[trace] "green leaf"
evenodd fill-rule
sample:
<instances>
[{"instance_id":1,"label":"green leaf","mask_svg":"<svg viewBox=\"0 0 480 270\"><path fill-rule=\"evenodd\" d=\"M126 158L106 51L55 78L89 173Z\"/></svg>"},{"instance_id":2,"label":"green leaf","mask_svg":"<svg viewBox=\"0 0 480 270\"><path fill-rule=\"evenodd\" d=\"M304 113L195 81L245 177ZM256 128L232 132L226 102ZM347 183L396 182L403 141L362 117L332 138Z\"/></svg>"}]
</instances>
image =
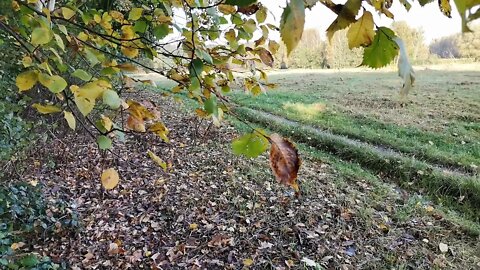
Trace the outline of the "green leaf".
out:
<instances>
[{"instance_id":1,"label":"green leaf","mask_svg":"<svg viewBox=\"0 0 480 270\"><path fill-rule=\"evenodd\" d=\"M301 39L305 22L305 9L303 0L291 0L290 2L284 10L281 17L280 26L280 33L281 37L287 48L287 57L291 53Z\"/></svg>"},{"instance_id":2,"label":"green leaf","mask_svg":"<svg viewBox=\"0 0 480 270\"><path fill-rule=\"evenodd\" d=\"M54 34L55 39L58 46L62 51L65 51L65 47L64 43L62 39L58 34Z\"/></svg>"},{"instance_id":3,"label":"green leaf","mask_svg":"<svg viewBox=\"0 0 480 270\"><path fill-rule=\"evenodd\" d=\"M395 33L390 29L386 27L379 27L374 38L373 42L370 46L366 47L364 51L363 60L361 65L367 66L373 68L379 68L384 66L390 63L397 56L398 52L398 47L396 43L393 39L395 37Z\"/></svg>"},{"instance_id":4,"label":"green leaf","mask_svg":"<svg viewBox=\"0 0 480 270\"><path fill-rule=\"evenodd\" d=\"M129 15L128 19L131 20L135 21L141 18L143 10L143 8L132 8L129 14Z\"/></svg>"},{"instance_id":5,"label":"green leaf","mask_svg":"<svg viewBox=\"0 0 480 270\"><path fill-rule=\"evenodd\" d=\"M104 135L97 137L97 143L100 149L103 150L110 149L112 145L112 143L111 139L106 136L102 136Z\"/></svg>"},{"instance_id":6,"label":"green leaf","mask_svg":"<svg viewBox=\"0 0 480 270\"><path fill-rule=\"evenodd\" d=\"M257 0L226 0L224 4L230 5L234 5L242 7L247 6L249 6L257 2Z\"/></svg>"},{"instance_id":7,"label":"green leaf","mask_svg":"<svg viewBox=\"0 0 480 270\"><path fill-rule=\"evenodd\" d=\"M32 45L40 45L47 44L52 39L53 35L51 30L47 28L40 27L36 27L32 32L31 41Z\"/></svg>"},{"instance_id":8,"label":"green leaf","mask_svg":"<svg viewBox=\"0 0 480 270\"><path fill-rule=\"evenodd\" d=\"M248 133L236 139L232 143L232 149L235 155L239 155L244 154L246 157L253 158L257 157L268 149L269 145L268 140L257 132Z\"/></svg>"},{"instance_id":9,"label":"green leaf","mask_svg":"<svg viewBox=\"0 0 480 270\"><path fill-rule=\"evenodd\" d=\"M22 266L32 268L38 264L39 262L38 258L37 257L35 254L30 254L21 258L19 262Z\"/></svg>"},{"instance_id":10,"label":"green leaf","mask_svg":"<svg viewBox=\"0 0 480 270\"><path fill-rule=\"evenodd\" d=\"M434 1L435 0L418 0L418 2L419 2L421 6L425 6L425 5Z\"/></svg>"},{"instance_id":11,"label":"green leaf","mask_svg":"<svg viewBox=\"0 0 480 270\"><path fill-rule=\"evenodd\" d=\"M259 24L264 22L266 20L267 14L267 10L266 8L262 6L259 10L255 13L256 19Z\"/></svg>"},{"instance_id":12,"label":"green leaf","mask_svg":"<svg viewBox=\"0 0 480 270\"><path fill-rule=\"evenodd\" d=\"M160 24L153 29L153 33L157 40L161 40L162 39L168 35L170 30L168 25L166 24Z\"/></svg>"},{"instance_id":13,"label":"green leaf","mask_svg":"<svg viewBox=\"0 0 480 270\"><path fill-rule=\"evenodd\" d=\"M72 73L72 77L73 76L77 78L87 82L91 80L93 76L86 71L82 69L77 69Z\"/></svg>"},{"instance_id":14,"label":"green leaf","mask_svg":"<svg viewBox=\"0 0 480 270\"><path fill-rule=\"evenodd\" d=\"M217 97L213 94L212 94L209 99L207 99L204 103L204 107L205 111L216 116L218 116L218 112Z\"/></svg>"},{"instance_id":15,"label":"green leaf","mask_svg":"<svg viewBox=\"0 0 480 270\"><path fill-rule=\"evenodd\" d=\"M133 29L134 29L135 32L140 33L145 33L148 25L147 24L144 20L140 20L136 22Z\"/></svg>"},{"instance_id":16,"label":"green leaf","mask_svg":"<svg viewBox=\"0 0 480 270\"><path fill-rule=\"evenodd\" d=\"M53 93L58 93L64 90L67 86L67 82L61 77L57 75L50 76L50 75L44 73L40 73L38 77L40 83L47 88Z\"/></svg>"},{"instance_id":17,"label":"green leaf","mask_svg":"<svg viewBox=\"0 0 480 270\"><path fill-rule=\"evenodd\" d=\"M190 71L190 77L200 77L201 74L203 70L203 63L201 59L196 58L191 62Z\"/></svg>"},{"instance_id":18,"label":"green leaf","mask_svg":"<svg viewBox=\"0 0 480 270\"><path fill-rule=\"evenodd\" d=\"M118 109L121 105L121 101L118 95L115 91L111 90L105 90L107 91L103 92L103 103L104 103L111 107L110 108L114 109Z\"/></svg>"}]
</instances>

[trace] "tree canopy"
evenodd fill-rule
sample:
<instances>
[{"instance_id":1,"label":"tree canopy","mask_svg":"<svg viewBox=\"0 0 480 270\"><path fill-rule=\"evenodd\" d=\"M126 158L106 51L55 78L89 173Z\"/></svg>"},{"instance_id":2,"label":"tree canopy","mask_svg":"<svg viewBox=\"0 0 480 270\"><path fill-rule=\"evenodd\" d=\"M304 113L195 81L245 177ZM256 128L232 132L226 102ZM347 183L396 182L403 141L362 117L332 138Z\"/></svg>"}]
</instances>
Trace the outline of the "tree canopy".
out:
<instances>
[{"instance_id":1,"label":"tree canopy","mask_svg":"<svg viewBox=\"0 0 480 270\"><path fill-rule=\"evenodd\" d=\"M335 32L345 29L350 49L364 47L362 65L373 68L382 68L400 54L399 73L404 81L404 92L408 92L414 80L413 70L408 61L403 43L393 30L375 23L372 13L377 12L393 19L395 15L389 10L394 0L349 0L342 4L329 0L290 0L285 4L279 26L271 23L269 7L256 0L121 0L99 1L75 0L13 0L0 3L0 25L2 42L10 42L18 48L20 61L23 67L15 79L19 92L27 94L34 92L40 99L31 105L41 114L63 114L66 124L75 131L80 127L88 131L96 140L100 149L108 150L123 139L125 132L152 132L168 143L169 130L152 107L139 100L125 99L123 94L135 85L136 79L128 75L139 68L156 73L176 82L171 92L184 94L200 104L195 112L201 117L211 119L216 125L221 122L225 113L232 114L226 94L238 83L247 92L257 95L273 87L261 66L273 66L274 56L280 46L279 42L271 38L271 32L279 31L288 56L301 40L305 19L305 10L317 5L324 5L338 16L327 29L327 36L330 40ZM267 135L262 131L255 130L233 141L233 152L251 157L259 156L271 144L271 166L279 182L298 188L295 179L300 162L293 144L276 135ZM454 0L461 17L464 31L469 31L468 23L480 17L479 0ZM114 188L120 177L114 168L104 170L101 180L106 189ZM451 16L451 0L438 0L439 7L445 16ZM144 63L143 59L161 59L163 68L156 68ZM399 0L408 11L413 1ZM153 155L152 159L162 166L161 157ZM417 0L422 6L434 0ZM250 71L240 68L249 62Z\"/></svg>"}]
</instances>

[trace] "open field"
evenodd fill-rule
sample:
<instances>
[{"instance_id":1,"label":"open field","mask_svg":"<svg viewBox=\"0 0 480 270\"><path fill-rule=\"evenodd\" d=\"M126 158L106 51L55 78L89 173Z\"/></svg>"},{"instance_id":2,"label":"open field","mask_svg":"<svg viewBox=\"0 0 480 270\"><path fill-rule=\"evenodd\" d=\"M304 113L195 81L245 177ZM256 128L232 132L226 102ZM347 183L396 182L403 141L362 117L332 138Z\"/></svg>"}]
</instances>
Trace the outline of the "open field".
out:
<instances>
[{"instance_id":1,"label":"open field","mask_svg":"<svg viewBox=\"0 0 480 270\"><path fill-rule=\"evenodd\" d=\"M270 73L270 82L277 83L278 88L254 99L238 92L232 95L234 102L240 105L268 112L356 139L411 154L417 158L448 167L454 167L474 173L478 172L480 160L480 72L471 70L459 70L451 71L427 69L417 71L416 85L407 98L405 106L401 106L398 90L401 85L400 80L394 72L369 71L316 71L300 70Z\"/></svg>"}]
</instances>

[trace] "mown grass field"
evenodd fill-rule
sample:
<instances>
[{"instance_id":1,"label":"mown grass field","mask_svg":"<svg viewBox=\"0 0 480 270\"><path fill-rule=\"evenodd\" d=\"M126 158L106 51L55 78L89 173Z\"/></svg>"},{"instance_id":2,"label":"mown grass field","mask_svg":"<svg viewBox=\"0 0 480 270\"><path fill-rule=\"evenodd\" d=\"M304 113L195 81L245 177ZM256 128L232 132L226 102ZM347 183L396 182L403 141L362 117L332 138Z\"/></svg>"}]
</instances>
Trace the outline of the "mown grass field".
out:
<instances>
[{"instance_id":1,"label":"mown grass field","mask_svg":"<svg viewBox=\"0 0 480 270\"><path fill-rule=\"evenodd\" d=\"M343 135L410 154L419 159L449 167L460 168L474 174L479 172L480 159L480 72L472 70L456 70L452 71L427 69L417 70L417 79L415 87L406 100L401 100L397 92L402 83L395 72L369 71L314 71L302 70L273 72L269 78L271 82L278 84L278 88L265 94L254 98L248 97L238 91L232 95L234 101L240 105L268 112ZM407 103L401 107L401 102Z\"/></svg>"}]
</instances>

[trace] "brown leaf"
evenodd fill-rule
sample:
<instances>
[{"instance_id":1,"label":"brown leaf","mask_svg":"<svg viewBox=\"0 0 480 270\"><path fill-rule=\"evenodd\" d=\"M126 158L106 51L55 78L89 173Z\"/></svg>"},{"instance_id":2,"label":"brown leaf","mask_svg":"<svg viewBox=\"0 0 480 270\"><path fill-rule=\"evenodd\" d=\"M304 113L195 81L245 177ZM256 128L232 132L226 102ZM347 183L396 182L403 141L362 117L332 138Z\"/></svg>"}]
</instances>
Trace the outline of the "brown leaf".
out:
<instances>
[{"instance_id":1,"label":"brown leaf","mask_svg":"<svg viewBox=\"0 0 480 270\"><path fill-rule=\"evenodd\" d=\"M249 6L239 7L238 8L238 12L247 15L251 15L256 13L260 8L260 4L253 4Z\"/></svg>"},{"instance_id":2,"label":"brown leaf","mask_svg":"<svg viewBox=\"0 0 480 270\"><path fill-rule=\"evenodd\" d=\"M301 161L299 157L298 152L294 145L288 140L283 138L279 135L275 133L275 134L270 135L271 148L270 151L270 165L273 172L278 182L282 184L289 185L299 194L299 189L298 185L296 181L299 168L301 164Z\"/></svg>"},{"instance_id":3,"label":"brown leaf","mask_svg":"<svg viewBox=\"0 0 480 270\"><path fill-rule=\"evenodd\" d=\"M258 48L257 50L257 54L258 54L261 60L264 64L268 66L273 67L274 59L272 55L267 49L263 48Z\"/></svg>"}]
</instances>

